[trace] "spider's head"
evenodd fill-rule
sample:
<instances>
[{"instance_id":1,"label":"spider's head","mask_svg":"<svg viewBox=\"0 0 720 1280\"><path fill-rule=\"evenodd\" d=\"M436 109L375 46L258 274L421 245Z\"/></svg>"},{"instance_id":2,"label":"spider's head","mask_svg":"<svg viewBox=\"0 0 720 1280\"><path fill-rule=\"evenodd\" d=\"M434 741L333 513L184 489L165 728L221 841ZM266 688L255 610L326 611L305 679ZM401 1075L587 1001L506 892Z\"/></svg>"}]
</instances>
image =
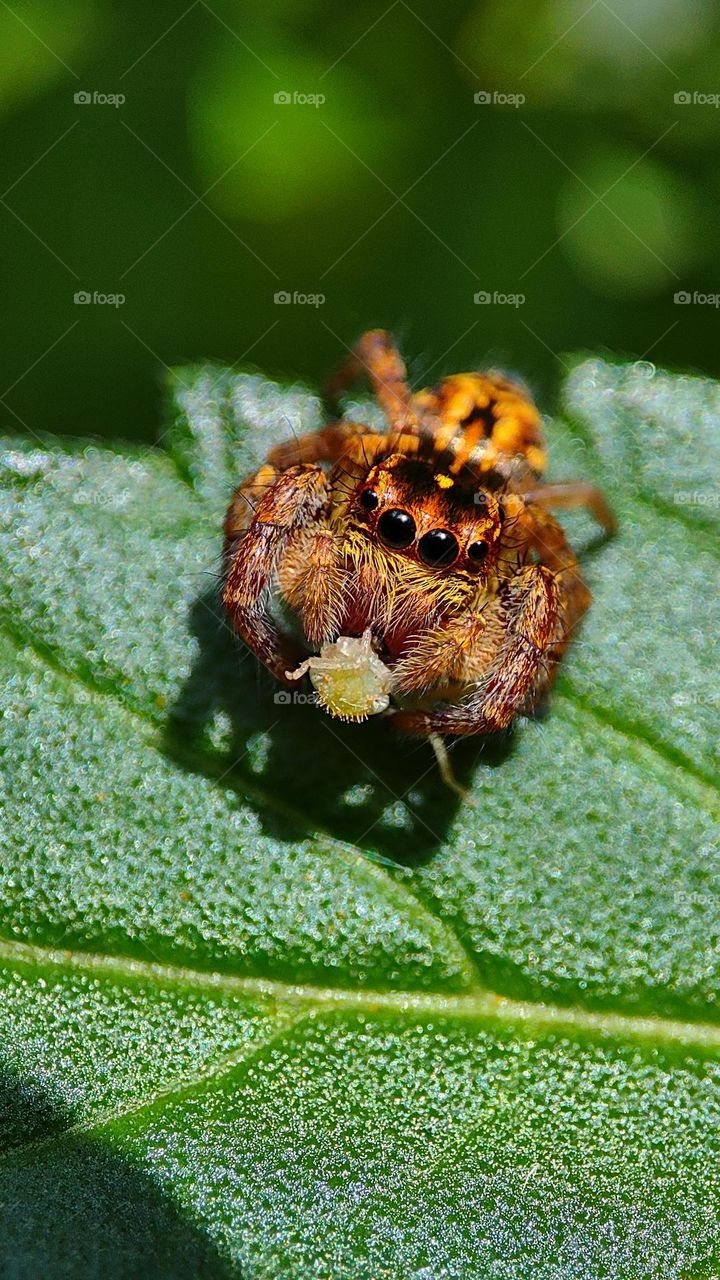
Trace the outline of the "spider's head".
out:
<instances>
[{"instance_id":1,"label":"spider's head","mask_svg":"<svg viewBox=\"0 0 720 1280\"><path fill-rule=\"evenodd\" d=\"M473 576L486 576L493 562L503 523L503 511L497 496L487 490L465 484L434 468L432 463L394 454L372 467L353 495L348 511L352 526L388 552L439 574L462 571Z\"/></svg>"}]
</instances>

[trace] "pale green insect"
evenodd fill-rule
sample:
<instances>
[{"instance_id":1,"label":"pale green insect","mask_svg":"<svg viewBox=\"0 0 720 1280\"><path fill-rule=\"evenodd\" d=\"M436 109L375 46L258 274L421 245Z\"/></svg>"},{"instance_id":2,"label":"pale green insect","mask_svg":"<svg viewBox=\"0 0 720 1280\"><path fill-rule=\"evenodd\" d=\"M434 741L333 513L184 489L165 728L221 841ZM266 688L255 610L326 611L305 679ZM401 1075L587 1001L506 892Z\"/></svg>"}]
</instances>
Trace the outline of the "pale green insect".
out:
<instances>
[{"instance_id":1,"label":"pale green insect","mask_svg":"<svg viewBox=\"0 0 720 1280\"><path fill-rule=\"evenodd\" d=\"M373 650L371 632L368 628L361 637L340 636L336 642L323 645L319 655L308 658L295 671L286 673L289 679L299 679L308 673L321 705L334 716L345 720L360 721L386 710L390 701L392 673Z\"/></svg>"}]
</instances>

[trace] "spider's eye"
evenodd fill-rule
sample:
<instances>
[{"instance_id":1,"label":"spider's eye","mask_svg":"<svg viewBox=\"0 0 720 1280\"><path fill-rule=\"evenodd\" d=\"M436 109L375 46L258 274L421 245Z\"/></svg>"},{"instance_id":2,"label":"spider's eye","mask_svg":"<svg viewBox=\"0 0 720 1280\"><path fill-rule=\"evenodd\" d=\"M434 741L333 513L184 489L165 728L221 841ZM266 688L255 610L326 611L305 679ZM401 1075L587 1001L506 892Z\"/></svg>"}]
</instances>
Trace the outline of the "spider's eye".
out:
<instances>
[{"instance_id":1,"label":"spider's eye","mask_svg":"<svg viewBox=\"0 0 720 1280\"><path fill-rule=\"evenodd\" d=\"M475 563L481 563L485 558L489 550L487 542L473 542L468 548L467 553L469 559Z\"/></svg>"},{"instance_id":2,"label":"spider's eye","mask_svg":"<svg viewBox=\"0 0 720 1280\"><path fill-rule=\"evenodd\" d=\"M458 557L459 549L457 540L451 532L441 529L434 529L425 534L421 539L418 545L419 556L424 563L433 567L443 567L452 563Z\"/></svg>"},{"instance_id":3,"label":"spider's eye","mask_svg":"<svg viewBox=\"0 0 720 1280\"><path fill-rule=\"evenodd\" d=\"M361 494L359 500L360 505L366 510L371 511L377 508L379 500L377 494L371 489L366 489Z\"/></svg>"},{"instance_id":4,"label":"spider's eye","mask_svg":"<svg viewBox=\"0 0 720 1280\"><path fill-rule=\"evenodd\" d=\"M416 530L415 522L410 514L400 509L389 509L380 517L377 527L379 535L383 543L390 548L399 549L407 547L414 541Z\"/></svg>"}]
</instances>

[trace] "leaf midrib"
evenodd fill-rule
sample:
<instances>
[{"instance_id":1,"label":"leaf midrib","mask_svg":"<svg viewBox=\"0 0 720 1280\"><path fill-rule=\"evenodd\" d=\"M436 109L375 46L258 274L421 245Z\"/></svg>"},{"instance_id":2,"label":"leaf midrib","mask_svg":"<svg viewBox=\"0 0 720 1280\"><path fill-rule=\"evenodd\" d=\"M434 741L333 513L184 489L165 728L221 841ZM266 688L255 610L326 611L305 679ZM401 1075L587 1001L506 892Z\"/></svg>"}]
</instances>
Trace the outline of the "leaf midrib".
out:
<instances>
[{"instance_id":1,"label":"leaf midrib","mask_svg":"<svg viewBox=\"0 0 720 1280\"><path fill-rule=\"evenodd\" d=\"M640 1016L503 997L478 985L470 992L460 995L395 990L384 991L287 983L273 979L246 977L108 954L56 949L0 938L0 962L12 967L64 971L171 988L178 988L198 994L222 994L271 1002L275 1009L301 1012L327 1012L340 1009L377 1013L383 1012L414 1016L422 1020L451 1017L511 1028L527 1036L555 1032L572 1036L639 1042L720 1056L720 1024L672 1019L657 1015Z\"/></svg>"},{"instance_id":2,"label":"leaf midrib","mask_svg":"<svg viewBox=\"0 0 720 1280\"><path fill-rule=\"evenodd\" d=\"M693 1054L697 1060L720 1059L720 1026L682 1022L656 1017L636 1018L624 1015L591 1013L580 1009L568 1010L532 1002L508 1000L479 989L467 997L419 996L415 993L387 993L289 985L268 980L234 978L230 976L88 953L68 953L0 940L0 961L10 964L51 965L74 972L99 972L111 979L123 978L204 992L210 990L273 1001L267 1008L276 1017L270 1032L249 1044L241 1044L219 1058L204 1063L199 1070L176 1078L132 1105L113 1109L78 1122L58 1132L17 1144L0 1154L0 1166L15 1158L73 1141L73 1137L95 1133L126 1118L136 1117L165 1101L177 1101L183 1096L217 1080L235 1068L249 1064L318 1013L343 1009L375 1015L392 1013L424 1020L451 1016L494 1028L504 1028L525 1039L556 1033L604 1042L608 1039Z\"/></svg>"}]
</instances>

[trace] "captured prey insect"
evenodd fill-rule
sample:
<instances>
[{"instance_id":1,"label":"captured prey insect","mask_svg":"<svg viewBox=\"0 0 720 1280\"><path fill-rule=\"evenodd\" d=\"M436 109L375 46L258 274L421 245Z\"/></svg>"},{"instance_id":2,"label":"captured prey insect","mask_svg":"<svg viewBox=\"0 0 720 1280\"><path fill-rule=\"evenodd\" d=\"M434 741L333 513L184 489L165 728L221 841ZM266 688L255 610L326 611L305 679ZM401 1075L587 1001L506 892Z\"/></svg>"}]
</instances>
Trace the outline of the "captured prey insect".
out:
<instances>
[{"instance_id":1,"label":"captured prey insect","mask_svg":"<svg viewBox=\"0 0 720 1280\"><path fill-rule=\"evenodd\" d=\"M600 490L588 483L543 484L546 455L539 413L524 387L496 372L458 374L415 394L409 389L404 361L386 331L366 332L329 388L334 396L359 376L367 376L388 424L385 431L343 418L271 449L265 464L236 490L225 519L224 605L236 631L278 680L289 688L308 671L321 705L331 714L358 720L387 709L394 729L431 738L441 759L443 735L489 734L506 728L518 713L531 711L547 688L590 598L574 554L550 508L586 507L609 534L615 524ZM278 603L293 616L295 634L280 618Z\"/></svg>"}]
</instances>

